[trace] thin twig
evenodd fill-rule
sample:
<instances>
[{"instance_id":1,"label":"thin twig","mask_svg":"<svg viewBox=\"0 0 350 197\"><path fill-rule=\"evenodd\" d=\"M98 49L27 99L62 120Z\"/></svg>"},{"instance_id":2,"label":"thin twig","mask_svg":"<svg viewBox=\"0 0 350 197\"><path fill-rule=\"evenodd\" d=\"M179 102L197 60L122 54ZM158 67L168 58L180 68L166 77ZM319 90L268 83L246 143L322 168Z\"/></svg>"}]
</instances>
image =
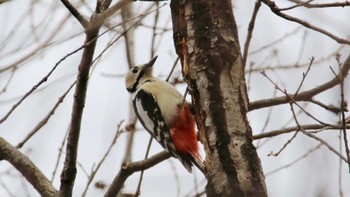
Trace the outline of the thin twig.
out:
<instances>
[{"instance_id":1,"label":"thin twig","mask_svg":"<svg viewBox=\"0 0 350 197\"><path fill-rule=\"evenodd\" d=\"M172 170L175 180L176 184L176 192L177 190L176 194L178 194L175 196L180 197L181 190L179 177L177 172L176 169L176 165L175 165L173 160L169 159L168 161L170 164L170 166Z\"/></svg>"},{"instance_id":2,"label":"thin twig","mask_svg":"<svg viewBox=\"0 0 350 197\"><path fill-rule=\"evenodd\" d=\"M339 114L341 111L342 110L338 107L331 105L327 105L323 103L312 98L310 101L310 102L319 106L323 108L336 114Z\"/></svg>"},{"instance_id":3,"label":"thin twig","mask_svg":"<svg viewBox=\"0 0 350 197\"><path fill-rule=\"evenodd\" d=\"M11 69L18 68L20 64L24 63L26 61L34 56L39 54L38 52L42 51L45 47L47 47L51 45L51 42L60 31L64 29L63 26L66 23L70 16L70 14L65 15L62 20L57 24L55 29L51 32L53 32L50 36L34 49L27 53L19 59L12 63L10 63L10 64L0 68L0 73L4 72Z\"/></svg>"},{"instance_id":4,"label":"thin twig","mask_svg":"<svg viewBox=\"0 0 350 197\"><path fill-rule=\"evenodd\" d=\"M302 7L311 8L324 8L339 7L343 7L350 6L350 1L337 2L325 3L309 3L312 1L302 2L298 0L288 0L290 1L298 4L302 6ZM299 5L298 7L300 7Z\"/></svg>"},{"instance_id":5,"label":"thin twig","mask_svg":"<svg viewBox=\"0 0 350 197\"><path fill-rule=\"evenodd\" d=\"M309 62L302 63L296 64L294 63L283 65L280 64L275 66L267 65L269 66L262 66L251 68L246 70L246 73L251 72L258 72L270 70L282 70L299 69L305 67L309 65ZM313 65L320 65L324 62L334 58L344 47L348 45L340 45L337 49L326 56L318 59L314 61ZM252 55L250 52L249 55Z\"/></svg>"},{"instance_id":6,"label":"thin twig","mask_svg":"<svg viewBox=\"0 0 350 197\"><path fill-rule=\"evenodd\" d=\"M63 101L67 94L68 94L75 84L75 81L61 97L60 96L58 100L56 103L47 115L33 128L31 132L29 132L25 138L19 143L14 147L18 148L22 148L24 144L46 124L53 115L54 114L56 110L60 105Z\"/></svg>"},{"instance_id":7,"label":"thin twig","mask_svg":"<svg viewBox=\"0 0 350 197\"><path fill-rule=\"evenodd\" d=\"M342 181L342 165L343 163L341 158L339 158L339 162L338 175L339 173L338 178L338 182L339 196L342 197L343 197ZM339 133L339 152L342 153L342 131L340 128Z\"/></svg>"},{"instance_id":8,"label":"thin twig","mask_svg":"<svg viewBox=\"0 0 350 197\"><path fill-rule=\"evenodd\" d=\"M138 197L140 194L142 181L143 179L144 170L142 170L140 176L136 192L135 193L134 197ZM153 138L151 135L149 141L147 148L145 156L145 160L147 159L149 154L153 139Z\"/></svg>"},{"instance_id":9,"label":"thin twig","mask_svg":"<svg viewBox=\"0 0 350 197\"><path fill-rule=\"evenodd\" d=\"M261 134L265 133L265 129L266 129L271 119L272 111L273 111L273 107L269 107L271 108L268 108L268 111L266 117L265 122L261 130L260 134ZM259 148L261 144L261 140L259 139L256 144L256 148ZM273 97L274 96L275 96L277 92L277 89L274 89Z\"/></svg>"},{"instance_id":10,"label":"thin twig","mask_svg":"<svg viewBox=\"0 0 350 197\"><path fill-rule=\"evenodd\" d=\"M135 54L134 35L134 28L130 29L129 28L129 22L128 20L132 17L133 13L133 11L131 5L133 4L127 4L126 6L122 7L121 12L121 16L123 21L125 21L125 23L123 23L123 29L126 33L124 34L125 42L125 47L127 56L128 68L130 69L135 66ZM129 29L128 31L126 30Z\"/></svg>"},{"instance_id":11,"label":"thin twig","mask_svg":"<svg viewBox=\"0 0 350 197\"><path fill-rule=\"evenodd\" d=\"M299 122L295 114L294 107L293 109L293 104L291 104L291 111L292 111L295 122L297 125L300 131L304 134L318 141L322 144L324 145L331 151L337 155L345 161L348 162L348 160L339 152L325 141L319 137L313 134L306 131L301 127Z\"/></svg>"},{"instance_id":12,"label":"thin twig","mask_svg":"<svg viewBox=\"0 0 350 197\"><path fill-rule=\"evenodd\" d=\"M344 142L345 150L348 162L348 168L350 174L350 153L348 141L347 139L346 124L345 110L346 106L344 99L344 85L343 80L341 80L340 85L340 95L341 99L340 103L341 113L341 121L343 134L343 138ZM339 71L341 67L340 58L341 57L337 56L336 59L338 63L339 69ZM337 76L334 71L332 72ZM341 75L340 71L338 74L339 75Z\"/></svg>"},{"instance_id":13,"label":"thin twig","mask_svg":"<svg viewBox=\"0 0 350 197\"><path fill-rule=\"evenodd\" d=\"M340 44L345 44L349 45L350 44L350 40L344 39L337 36L336 36L328 31L325 30L319 27L313 25L305 21L300 19L286 14L280 11L280 9L273 0L262 0L269 8L270 6L271 11L277 15L287 20L298 23L299 24L304 26L305 27L320 33L327 36L335 41Z\"/></svg>"},{"instance_id":14,"label":"thin twig","mask_svg":"<svg viewBox=\"0 0 350 197\"><path fill-rule=\"evenodd\" d=\"M246 43L245 41L244 47L242 59L242 64L245 68L246 66L247 57L249 49L249 48L253 33L254 28L257 15L258 12L261 6L261 0L256 0L255 5L251 19L249 23L248 29L248 33L246 39Z\"/></svg>"},{"instance_id":15,"label":"thin twig","mask_svg":"<svg viewBox=\"0 0 350 197\"><path fill-rule=\"evenodd\" d=\"M285 169L295 164L308 156L316 150L320 148L322 144L323 143L319 143L317 146L311 149L301 156L293 161L285 165L280 167L265 174L265 177L269 176L283 169Z\"/></svg>"},{"instance_id":16,"label":"thin twig","mask_svg":"<svg viewBox=\"0 0 350 197\"><path fill-rule=\"evenodd\" d=\"M269 138L278 136L278 135L290 133L298 130L298 127L296 126L292 126L294 127L287 127L282 129L274 130L267 132L259 134L253 135L253 139L256 140L265 138ZM306 125L301 125L301 127L305 130L333 130L342 129L342 125L337 125L327 126L320 124L310 124ZM346 125L347 129L350 129L350 125Z\"/></svg>"},{"instance_id":17,"label":"thin twig","mask_svg":"<svg viewBox=\"0 0 350 197\"><path fill-rule=\"evenodd\" d=\"M350 55L349 55L343 64L343 65L339 72L339 75L331 80L316 87L299 93L296 97L292 98L296 101L308 101L314 96L328 90L328 89L332 88L337 85L342 81L344 80L348 73L350 68ZM277 105L289 103L290 102L293 95L287 95L289 96L285 96L275 97L270 99L266 99L255 101L249 103L249 111L252 111L257 109L264 108Z\"/></svg>"},{"instance_id":18,"label":"thin twig","mask_svg":"<svg viewBox=\"0 0 350 197\"><path fill-rule=\"evenodd\" d=\"M171 157L169 153L165 151L163 151L145 160L134 162L129 163L125 163L123 164L121 169L117 175L114 179L104 196L107 197L115 197L119 192L127 178L135 172L136 172L148 169L161 162Z\"/></svg>"},{"instance_id":19,"label":"thin twig","mask_svg":"<svg viewBox=\"0 0 350 197\"><path fill-rule=\"evenodd\" d=\"M59 152L57 157L55 166L53 172L52 171L51 183L53 182L55 177L58 170L58 167L60 163L61 158L63 154L64 153L63 148L66 142L66 137L67 139L69 129L68 128L65 134L61 143L61 145L58 150L58 152Z\"/></svg>"},{"instance_id":20,"label":"thin twig","mask_svg":"<svg viewBox=\"0 0 350 197\"><path fill-rule=\"evenodd\" d=\"M174 71L177 64L179 60L179 56L178 55L168 75L165 81L168 82Z\"/></svg>"},{"instance_id":21,"label":"thin twig","mask_svg":"<svg viewBox=\"0 0 350 197\"><path fill-rule=\"evenodd\" d=\"M309 3L315 0L308 0L310 1L303 2L299 2L295 5L285 8L281 8L278 10L283 11L285 11L290 10L295 8L304 6L304 5Z\"/></svg>"},{"instance_id":22,"label":"thin twig","mask_svg":"<svg viewBox=\"0 0 350 197\"><path fill-rule=\"evenodd\" d=\"M303 129L301 127L301 132L307 136L316 140L317 141L318 141L327 147L330 151L334 153L340 158L347 163L348 163L347 158L346 158L340 153L325 141L321 138L311 133L307 132Z\"/></svg>"},{"instance_id":23,"label":"thin twig","mask_svg":"<svg viewBox=\"0 0 350 197\"><path fill-rule=\"evenodd\" d=\"M157 34L156 29L159 17L159 10L158 8L157 10L154 17L154 22L152 30L153 36L152 34L151 48L151 52L150 56L151 54L150 59L152 59L155 55L155 42ZM159 9L159 4L159 3L157 0L156 4Z\"/></svg>"},{"instance_id":24,"label":"thin twig","mask_svg":"<svg viewBox=\"0 0 350 197\"><path fill-rule=\"evenodd\" d=\"M89 22L88 20L83 17L80 13L69 1L70 0L61 0L61 1L70 12L78 21L85 29L88 26Z\"/></svg>"},{"instance_id":25,"label":"thin twig","mask_svg":"<svg viewBox=\"0 0 350 197\"><path fill-rule=\"evenodd\" d=\"M277 157L290 143L294 140L299 132L300 128L299 128L300 126L298 122L297 121L296 115L294 111L293 104L294 103L290 103L291 111L294 113L292 113L294 118L297 123L298 130L297 128L297 130L293 135L283 146L277 153L272 153L272 151L269 155L268 153L268 156L273 156Z\"/></svg>"},{"instance_id":26,"label":"thin twig","mask_svg":"<svg viewBox=\"0 0 350 197\"><path fill-rule=\"evenodd\" d=\"M12 107L0 121L0 124L2 124L22 102L30 95L41 85L48 80L48 79L61 62L62 62L67 58L72 55L76 53L85 47L85 45L84 45L69 53L59 60L49 72L46 76L45 76L35 85L15 104Z\"/></svg>"},{"instance_id":27,"label":"thin twig","mask_svg":"<svg viewBox=\"0 0 350 197\"><path fill-rule=\"evenodd\" d=\"M294 98L297 96L306 78L306 77L311 69L312 63L313 65L314 57L312 57L305 73L303 73L303 77L301 83L300 83L298 88L294 95Z\"/></svg>"},{"instance_id":28,"label":"thin twig","mask_svg":"<svg viewBox=\"0 0 350 197\"><path fill-rule=\"evenodd\" d=\"M13 67L11 71L11 73L7 81L2 89L1 91L0 89L0 94L1 94L7 91L7 88L11 82L14 76L15 72L17 68L18 67Z\"/></svg>"},{"instance_id":29,"label":"thin twig","mask_svg":"<svg viewBox=\"0 0 350 197\"><path fill-rule=\"evenodd\" d=\"M82 195L83 196L85 196L89 187L95 176L100 168L111 151L116 142L120 135L123 131L123 129L121 129L121 126L124 121L122 120L117 126L117 132L116 130L115 135L110 145L100 161L99 161L94 169L88 177L88 181L84 191Z\"/></svg>"},{"instance_id":30,"label":"thin twig","mask_svg":"<svg viewBox=\"0 0 350 197\"><path fill-rule=\"evenodd\" d=\"M295 28L294 30L283 35L270 43L267 44L257 49L250 52L249 51L249 55L259 54L260 52L273 46L283 41L291 36L295 36L298 32L299 31L303 28L300 27Z\"/></svg>"},{"instance_id":31,"label":"thin twig","mask_svg":"<svg viewBox=\"0 0 350 197\"><path fill-rule=\"evenodd\" d=\"M290 94L285 90L283 90L268 76L265 72L261 72L261 74L267 78L275 87L277 89L282 92L282 93L286 95L290 101L290 103L292 103L299 107L299 109L300 109L308 116L321 124L330 126L329 124L322 121L318 119L310 113L307 111L296 102L295 97Z\"/></svg>"}]
</instances>

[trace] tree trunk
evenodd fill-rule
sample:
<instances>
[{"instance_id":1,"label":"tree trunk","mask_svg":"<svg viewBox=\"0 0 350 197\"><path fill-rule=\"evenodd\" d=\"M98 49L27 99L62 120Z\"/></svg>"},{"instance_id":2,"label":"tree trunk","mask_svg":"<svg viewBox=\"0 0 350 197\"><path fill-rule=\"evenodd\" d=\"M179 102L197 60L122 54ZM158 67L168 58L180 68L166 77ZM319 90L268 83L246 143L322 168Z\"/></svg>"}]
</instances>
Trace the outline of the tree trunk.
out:
<instances>
[{"instance_id":1,"label":"tree trunk","mask_svg":"<svg viewBox=\"0 0 350 197\"><path fill-rule=\"evenodd\" d=\"M206 176L208 180L206 188L207 196L267 196L263 173L258 155L252 141L252 132L247 119L248 100L241 54L236 25L230 0L172 0L171 3L175 48L181 60L183 75L188 84L196 114L196 119L200 135L200 139L204 145L206 153L205 163L207 171Z\"/></svg>"}]
</instances>

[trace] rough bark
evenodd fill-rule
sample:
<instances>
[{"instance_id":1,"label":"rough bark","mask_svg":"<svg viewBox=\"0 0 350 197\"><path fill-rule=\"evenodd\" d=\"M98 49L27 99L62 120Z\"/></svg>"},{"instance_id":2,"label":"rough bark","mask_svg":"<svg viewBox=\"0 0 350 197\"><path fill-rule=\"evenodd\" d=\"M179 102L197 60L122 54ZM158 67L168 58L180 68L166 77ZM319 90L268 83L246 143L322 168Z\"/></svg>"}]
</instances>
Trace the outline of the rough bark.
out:
<instances>
[{"instance_id":1,"label":"rough bark","mask_svg":"<svg viewBox=\"0 0 350 197\"><path fill-rule=\"evenodd\" d=\"M205 162L207 171L206 175L208 182L206 189L207 196L267 196L263 173L258 155L252 141L252 132L247 119L248 100L241 54L238 38L237 29L230 0L223 0L219 1L213 0L185 0L181 1L173 0L171 4L175 49L181 60L183 75L188 84L196 114L196 119L200 133L201 140L204 145L207 156Z\"/></svg>"}]
</instances>

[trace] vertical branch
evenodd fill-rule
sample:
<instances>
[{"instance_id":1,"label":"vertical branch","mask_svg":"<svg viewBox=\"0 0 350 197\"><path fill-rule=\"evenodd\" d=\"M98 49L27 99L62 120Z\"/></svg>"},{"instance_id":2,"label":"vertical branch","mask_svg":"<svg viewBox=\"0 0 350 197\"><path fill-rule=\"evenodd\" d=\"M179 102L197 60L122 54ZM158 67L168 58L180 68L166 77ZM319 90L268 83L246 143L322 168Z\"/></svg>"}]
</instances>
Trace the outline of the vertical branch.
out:
<instances>
[{"instance_id":1,"label":"vertical branch","mask_svg":"<svg viewBox=\"0 0 350 197\"><path fill-rule=\"evenodd\" d=\"M121 9L121 15L124 22L123 24L123 28L125 32L124 36L125 40L125 45L127 56L128 66L129 64L129 69L135 66L134 42L134 28L130 28L131 26L130 22L128 20L132 17L133 13L132 7L130 3ZM137 119L137 118L132 106L132 100L130 95L129 98L129 116L128 121L126 126L126 130L129 131L128 134L128 139L125 153L124 162L131 162L132 160L132 152L133 142L135 130L135 126Z\"/></svg>"},{"instance_id":2,"label":"vertical branch","mask_svg":"<svg viewBox=\"0 0 350 197\"><path fill-rule=\"evenodd\" d=\"M85 104L86 95L89 73L95 50L96 43L97 39L96 38L99 31L99 27L86 31L85 48L84 48L80 64L77 78L77 82L75 90L71 119L68 135L66 149L66 155L64 163L64 167L61 174L60 196L72 196L72 192L77 171L76 168L76 164L78 147L83 111Z\"/></svg>"},{"instance_id":3,"label":"vertical branch","mask_svg":"<svg viewBox=\"0 0 350 197\"><path fill-rule=\"evenodd\" d=\"M77 171L76 167L78 147L83 111L85 104L87 88L90 70L92 63L99 31L105 19L113 14L122 7L130 2L132 0L121 0L116 3L110 8L108 9L111 2L110 0L98 0L96 6L95 11L92 15L87 25L80 16L78 11L73 8L75 7L70 7L69 1L66 1L65 5L75 18L81 23L85 30L85 44L78 72L71 117L70 127L68 133L66 149L66 155L63 168L61 175L60 196L72 196L72 192Z\"/></svg>"},{"instance_id":4,"label":"vertical branch","mask_svg":"<svg viewBox=\"0 0 350 197\"><path fill-rule=\"evenodd\" d=\"M140 176L136 192L135 193L134 197L138 197L140 194L142 181L143 179L144 170L142 170ZM148 157L149 153L152 143L153 139L151 135L149 141L147 148L145 156L145 161Z\"/></svg>"},{"instance_id":5,"label":"vertical branch","mask_svg":"<svg viewBox=\"0 0 350 197\"><path fill-rule=\"evenodd\" d=\"M246 67L246 63L249 49L250 43L251 41L254 28L257 14L261 6L261 0L256 0L254 9L251 20L248 27L248 32L244 46L242 61L243 66Z\"/></svg>"},{"instance_id":6,"label":"vertical branch","mask_svg":"<svg viewBox=\"0 0 350 197\"><path fill-rule=\"evenodd\" d=\"M154 17L153 33L151 45L151 54L150 58L152 59L155 55L155 42L156 38L157 26L159 15L159 3L157 0L156 4L158 9L156 10L155 19Z\"/></svg>"},{"instance_id":7,"label":"vertical branch","mask_svg":"<svg viewBox=\"0 0 350 197\"><path fill-rule=\"evenodd\" d=\"M340 105L341 113L341 121L343 136L344 143L346 155L348 163L348 168L350 174L350 153L349 146L347 138L346 125L346 119L345 114L346 108L346 104L344 100L344 80L340 80L340 93L341 101ZM336 58L338 62L339 68L339 78L341 79L344 77L341 75L344 75L340 72L341 68L340 58L338 55Z\"/></svg>"},{"instance_id":8,"label":"vertical branch","mask_svg":"<svg viewBox=\"0 0 350 197\"><path fill-rule=\"evenodd\" d=\"M126 51L127 55L127 59L129 67L130 68L136 65L134 61L135 59L134 48L134 28L130 28L131 25L129 20L132 18L133 14L132 5L130 4L128 4L121 9L121 14L123 22L123 28L126 33L124 34Z\"/></svg>"},{"instance_id":9,"label":"vertical branch","mask_svg":"<svg viewBox=\"0 0 350 197\"><path fill-rule=\"evenodd\" d=\"M339 196L341 197L345 196L343 195L342 184L342 165L343 163L341 158L339 158L339 162L338 175L338 184ZM342 130L340 130L339 133L339 152L342 153Z\"/></svg>"},{"instance_id":10,"label":"vertical branch","mask_svg":"<svg viewBox=\"0 0 350 197\"><path fill-rule=\"evenodd\" d=\"M77 171L76 167L77 163L77 156L79 140L83 111L85 104L87 87L88 83L90 69L92 64L95 48L100 27L100 23L95 25L92 21L85 25L83 21L82 25L85 29L85 33L86 35L84 48L80 64L79 65L73 104L71 118L70 127L68 133L66 149L66 155L63 169L61 175L60 196L72 196L72 193ZM78 11L75 10L73 6L68 6L70 5L68 1L63 1L70 12L81 22L81 19Z\"/></svg>"}]
</instances>

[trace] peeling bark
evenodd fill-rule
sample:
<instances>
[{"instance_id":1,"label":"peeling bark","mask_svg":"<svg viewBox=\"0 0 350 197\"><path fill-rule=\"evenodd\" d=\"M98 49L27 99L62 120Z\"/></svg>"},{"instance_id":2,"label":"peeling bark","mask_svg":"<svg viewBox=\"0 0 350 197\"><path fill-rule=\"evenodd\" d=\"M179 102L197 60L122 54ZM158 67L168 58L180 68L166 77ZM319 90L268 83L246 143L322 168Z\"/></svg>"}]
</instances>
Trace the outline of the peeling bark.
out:
<instances>
[{"instance_id":1,"label":"peeling bark","mask_svg":"<svg viewBox=\"0 0 350 197\"><path fill-rule=\"evenodd\" d=\"M197 123L207 156L205 161L207 172L206 176L208 180L206 190L207 196L267 196L263 173L257 153L252 141L252 132L247 119L248 100L241 54L238 38L237 28L232 10L231 1L227 0L218 1L212 0L200 0L194 1L188 0L180 1L172 0L171 4L175 49L181 60L183 75L188 84L195 110Z\"/></svg>"}]
</instances>

